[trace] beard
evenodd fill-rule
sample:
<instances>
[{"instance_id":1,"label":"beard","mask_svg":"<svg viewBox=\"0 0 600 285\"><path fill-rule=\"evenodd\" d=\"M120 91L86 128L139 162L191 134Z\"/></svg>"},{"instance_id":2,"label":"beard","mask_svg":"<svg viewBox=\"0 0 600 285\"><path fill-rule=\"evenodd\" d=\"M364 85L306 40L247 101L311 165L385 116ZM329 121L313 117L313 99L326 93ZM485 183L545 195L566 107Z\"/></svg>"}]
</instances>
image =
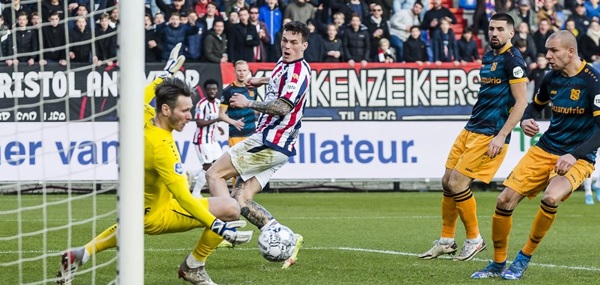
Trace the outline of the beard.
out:
<instances>
[{"instance_id":1,"label":"beard","mask_svg":"<svg viewBox=\"0 0 600 285\"><path fill-rule=\"evenodd\" d=\"M502 48L506 43L504 41L504 43L499 41L496 43L495 43L492 41L490 41L490 47L495 50Z\"/></svg>"}]
</instances>

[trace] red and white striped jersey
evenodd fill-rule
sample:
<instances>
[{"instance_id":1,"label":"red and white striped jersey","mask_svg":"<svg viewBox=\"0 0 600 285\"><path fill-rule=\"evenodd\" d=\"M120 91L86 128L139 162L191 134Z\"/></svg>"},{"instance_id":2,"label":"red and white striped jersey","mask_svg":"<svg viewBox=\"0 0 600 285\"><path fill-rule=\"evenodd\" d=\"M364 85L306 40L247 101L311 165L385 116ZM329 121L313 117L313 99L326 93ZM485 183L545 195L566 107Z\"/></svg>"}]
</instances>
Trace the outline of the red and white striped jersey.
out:
<instances>
[{"instance_id":1,"label":"red and white striped jersey","mask_svg":"<svg viewBox=\"0 0 600 285\"><path fill-rule=\"evenodd\" d=\"M203 97L196 105L195 110L194 121L199 119L202 120L209 120L216 119L219 114L219 110L220 100L215 98L212 102ZM193 143L196 144L212 143L216 142L215 136L217 129L217 123L214 123L204 127L197 127L193 139Z\"/></svg>"},{"instance_id":2,"label":"red and white striped jersey","mask_svg":"<svg viewBox=\"0 0 600 285\"><path fill-rule=\"evenodd\" d=\"M268 84L266 87L265 101L268 102L280 99L289 104L292 108L290 112L283 117L263 113L260 117L257 126L257 132L262 132L263 136L263 143L267 146L290 156L297 154L294 148L301 124L306 97L311 81L311 68L303 58L296 61L287 63L280 60L274 68Z\"/></svg>"}]
</instances>

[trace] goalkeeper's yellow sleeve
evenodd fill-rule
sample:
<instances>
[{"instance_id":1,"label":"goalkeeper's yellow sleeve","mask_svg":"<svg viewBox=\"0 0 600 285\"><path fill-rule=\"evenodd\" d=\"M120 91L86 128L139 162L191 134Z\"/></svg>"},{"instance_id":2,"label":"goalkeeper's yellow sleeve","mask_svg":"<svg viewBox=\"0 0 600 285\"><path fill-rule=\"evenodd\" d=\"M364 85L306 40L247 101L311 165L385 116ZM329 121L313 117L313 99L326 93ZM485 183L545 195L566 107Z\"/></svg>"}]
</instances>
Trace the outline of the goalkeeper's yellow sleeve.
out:
<instances>
[{"instance_id":1,"label":"goalkeeper's yellow sleeve","mask_svg":"<svg viewBox=\"0 0 600 285\"><path fill-rule=\"evenodd\" d=\"M199 200L192 196L188 188L187 180L179 180L179 181L172 183L167 186L174 197L182 207L184 209L207 228L209 228L215 220L216 218Z\"/></svg>"}]
</instances>

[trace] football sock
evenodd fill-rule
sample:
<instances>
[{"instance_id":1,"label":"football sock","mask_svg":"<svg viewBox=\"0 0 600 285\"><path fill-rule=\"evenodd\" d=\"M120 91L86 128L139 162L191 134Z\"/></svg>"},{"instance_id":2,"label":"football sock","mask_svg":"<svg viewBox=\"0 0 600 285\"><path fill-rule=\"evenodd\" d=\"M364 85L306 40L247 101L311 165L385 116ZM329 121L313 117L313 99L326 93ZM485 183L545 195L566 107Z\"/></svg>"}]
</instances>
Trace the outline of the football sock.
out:
<instances>
[{"instance_id":1,"label":"football sock","mask_svg":"<svg viewBox=\"0 0 600 285\"><path fill-rule=\"evenodd\" d=\"M192 254L189 254L187 258L186 259L186 263L189 268L197 268L206 264L204 263L206 262L197 260Z\"/></svg>"},{"instance_id":2,"label":"football sock","mask_svg":"<svg viewBox=\"0 0 600 285\"><path fill-rule=\"evenodd\" d=\"M223 239L221 236L208 229L205 229L202 234L199 240L191 254L193 258L199 262L205 262L207 258L217 247L221 243ZM194 268L189 262L187 266Z\"/></svg>"},{"instance_id":3,"label":"football sock","mask_svg":"<svg viewBox=\"0 0 600 285\"><path fill-rule=\"evenodd\" d=\"M512 225L512 216L513 210L508 210L502 209L497 207L493 215L492 228L492 239L494 246L494 262L499 263L505 262L507 258L508 240Z\"/></svg>"},{"instance_id":4,"label":"football sock","mask_svg":"<svg viewBox=\"0 0 600 285\"><path fill-rule=\"evenodd\" d=\"M85 249L89 255L88 259L93 255L98 252L111 248L115 248L117 245L117 237L116 232L117 228L117 224L116 224L106 229L91 241L85 245Z\"/></svg>"},{"instance_id":5,"label":"football sock","mask_svg":"<svg viewBox=\"0 0 600 285\"><path fill-rule=\"evenodd\" d=\"M529 238L522 250L523 254L532 256L537 247L552 225L556 217L557 210L558 206L549 205L542 200L540 208L537 213L534 219Z\"/></svg>"},{"instance_id":6,"label":"football sock","mask_svg":"<svg viewBox=\"0 0 600 285\"><path fill-rule=\"evenodd\" d=\"M463 223L465 227L467 239L475 239L479 237L479 233L477 216L477 210L476 201L470 188L454 195L453 197L456 203L456 207Z\"/></svg>"},{"instance_id":7,"label":"football sock","mask_svg":"<svg viewBox=\"0 0 600 285\"><path fill-rule=\"evenodd\" d=\"M453 242L455 234L456 225L458 217L458 211L456 205L456 203L450 190L445 189L443 190L442 205L441 209L442 211L442 231L441 238L451 238Z\"/></svg>"},{"instance_id":8,"label":"football sock","mask_svg":"<svg viewBox=\"0 0 600 285\"><path fill-rule=\"evenodd\" d=\"M202 169L195 173L194 172L195 183L192 193L193 196L197 198L201 198L202 197L200 193L202 189L206 183L205 171Z\"/></svg>"},{"instance_id":9,"label":"football sock","mask_svg":"<svg viewBox=\"0 0 600 285\"><path fill-rule=\"evenodd\" d=\"M583 183L585 192L585 195L592 195L592 179L590 178L586 179L585 179Z\"/></svg>"}]
</instances>

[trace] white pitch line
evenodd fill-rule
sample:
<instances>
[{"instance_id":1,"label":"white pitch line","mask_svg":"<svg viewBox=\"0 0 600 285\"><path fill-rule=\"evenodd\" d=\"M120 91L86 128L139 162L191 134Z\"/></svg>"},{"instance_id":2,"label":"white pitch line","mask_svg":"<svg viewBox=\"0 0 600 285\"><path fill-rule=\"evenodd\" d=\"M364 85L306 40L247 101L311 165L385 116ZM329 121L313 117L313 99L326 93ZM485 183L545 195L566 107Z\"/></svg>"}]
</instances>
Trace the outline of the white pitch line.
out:
<instances>
[{"instance_id":1,"label":"white pitch line","mask_svg":"<svg viewBox=\"0 0 600 285\"><path fill-rule=\"evenodd\" d=\"M347 247L303 247L302 250L334 250L347 251L371 253L407 256L412 256L416 257L419 255L415 253L387 250L381 250ZM600 268L583 266L571 266L530 262L529 265L534 266L549 268L573 270L590 271L596 271L600 272ZM177 248L173 249L153 248L149 248L144 251L153 252L174 252L176 251L187 252L191 250L188 248ZM241 248L240 247L233 249L228 249L226 250L256 251L256 248ZM0 251L0 254L18 254L18 251ZM488 259L473 258L472 261L489 262ZM24 251L21 253L43 253L40 251ZM58 251L47 251L46 254L58 253ZM438 259L451 259L445 256ZM115 251L112 249L108 251Z\"/></svg>"}]
</instances>

